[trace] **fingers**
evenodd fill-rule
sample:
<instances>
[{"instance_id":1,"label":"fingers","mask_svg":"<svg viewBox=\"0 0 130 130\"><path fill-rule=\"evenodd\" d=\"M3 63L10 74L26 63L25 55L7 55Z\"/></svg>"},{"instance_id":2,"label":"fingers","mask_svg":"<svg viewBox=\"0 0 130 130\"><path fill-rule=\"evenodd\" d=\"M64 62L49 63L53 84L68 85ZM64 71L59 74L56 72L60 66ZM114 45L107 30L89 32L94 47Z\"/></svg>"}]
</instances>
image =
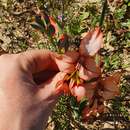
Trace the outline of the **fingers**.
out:
<instances>
[{"instance_id":1,"label":"fingers","mask_svg":"<svg viewBox=\"0 0 130 130\"><path fill-rule=\"evenodd\" d=\"M53 84L53 79L51 79L47 81L40 85L39 86L36 96L38 99L39 100L44 103L46 101L50 102L51 103L57 101L58 97L59 97L60 93L56 93L56 90L54 85Z\"/></svg>"},{"instance_id":2,"label":"fingers","mask_svg":"<svg viewBox=\"0 0 130 130\"><path fill-rule=\"evenodd\" d=\"M53 70L57 71L58 69L58 68L54 60L53 59L53 58L56 54L48 50L44 50L45 49L41 50L33 50L22 53L21 54L21 58L24 63L26 67L31 73L35 73L46 70Z\"/></svg>"},{"instance_id":3,"label":"fingers","mask_svg":"<svg viewBox=\"0 0 130 130\"><path fill-rule=\"evenodd\" d=\"M42 71L33 75L33 79L37 85L40 85L42 83L47 81L47 80L52 78L57 72L58 71L44 70L46 71Z\"/></svg>"},{"instance_id":4,"label":"fingers","mask_svg":"<svg viewBox=\"0 0 130 130\"><path fill-rule=\"evenodd\" d=\"M49 99L49 100L54 99L59 97L59 95L60 95L64 92L60 90L59 89L57 85L59 81L60 82L65 77L66 73L58 72L60 73L58 73L49 80L38 86L39 89L37 93L38 98L40 98L40 100Z\"/></svg>"}]
</instances>

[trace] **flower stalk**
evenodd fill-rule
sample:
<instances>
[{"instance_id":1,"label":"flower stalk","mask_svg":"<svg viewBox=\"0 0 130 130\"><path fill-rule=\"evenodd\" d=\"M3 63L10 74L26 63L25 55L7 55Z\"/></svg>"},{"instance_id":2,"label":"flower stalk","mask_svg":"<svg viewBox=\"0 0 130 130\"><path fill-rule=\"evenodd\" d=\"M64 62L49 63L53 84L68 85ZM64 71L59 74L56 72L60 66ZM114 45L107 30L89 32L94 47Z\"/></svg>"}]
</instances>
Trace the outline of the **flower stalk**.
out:
<instances>
[{"instance_id":1,"label":"flower stalk","mask_svg":"<svg viewBox=\"0 0 130 130\"><path fill-rule=\"evenodd\" d=\"M103 23L104 20L107 7L107 0L104 0L103 5L102 13L100 19L99 25L100 27L104 24Z\"/></svg>"}]
</instances>

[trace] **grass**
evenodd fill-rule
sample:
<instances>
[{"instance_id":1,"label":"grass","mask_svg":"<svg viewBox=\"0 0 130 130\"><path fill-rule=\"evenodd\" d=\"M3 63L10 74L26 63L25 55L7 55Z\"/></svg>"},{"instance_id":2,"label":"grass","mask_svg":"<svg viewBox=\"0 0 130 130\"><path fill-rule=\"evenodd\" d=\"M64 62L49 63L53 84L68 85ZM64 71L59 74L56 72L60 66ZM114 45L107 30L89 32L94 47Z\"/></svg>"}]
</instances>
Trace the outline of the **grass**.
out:
<instances>
[{"instance_id":1,"label":"grass","mask_svg":"<svg viewBox=\"0 0 130 130\"><path fill-rule=\"evenodd\" d=\"M62 17L61 24L64 25L64 31L72 36L72 37L79 36L83 33L93 28L102 23L100 20L102 8L102 3L100 0L96 2L81 2L70 0L63 1L64 3L58 1L46 0L45 1L39 0L34 3L30 0L25 2L12 2L12 0L9 0L5 8L1 1L0 5L1 9L0 10L1 14L0 21L0 33L3 35L0 37L1 45L1 49L9 53L16 53L24 51L31 49L40 48L38 49L46 48L54 51L53 47L47 38L47 37L35 31L31 28L30 24L33 18L33 11L36 10L37 5L42 11L43 9L47 11L56 18L60 15ZM102 25L102 29L104 33L104 47L100 52L104 59L104 73L110 73L116 70L123 70L124 74L120 88L121 90L121 97L117 98L112 101L112 110L116 109L118 112L122 112L126 117L130 118L128 111L130 108L130 94L129 96L130 90L130 13L129 15L130 9L130 4L129 0L125 0L120 2L116 2L108 0L108 4L106 9L106 13L104 21ZM51 123L53 122L55 127L54 130L72 130L76 128L81 129L79 128L85 129L82 123L75 120L71 117L72 111L68 111L68 101L69 97L62 96L59 101L53 113ZM20 13L24 12L20 17L13 14L16 12L20 12ZM5 41L3 37L9 38L9 42ZM14 11L14 13L10 12Z\"/></svg>"}]
</instances>

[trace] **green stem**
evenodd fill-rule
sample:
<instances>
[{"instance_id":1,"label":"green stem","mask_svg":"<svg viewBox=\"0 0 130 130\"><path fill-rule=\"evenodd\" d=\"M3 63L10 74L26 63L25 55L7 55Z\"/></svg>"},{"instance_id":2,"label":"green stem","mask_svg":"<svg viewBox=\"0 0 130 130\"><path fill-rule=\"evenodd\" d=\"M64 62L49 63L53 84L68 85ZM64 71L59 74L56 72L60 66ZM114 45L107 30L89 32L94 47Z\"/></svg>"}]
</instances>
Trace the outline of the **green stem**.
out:
<instances>
[{"instance_id":1,"label":"green stem","mask_svg":"<svg viewBox=\"0 0 130 130\"><path fill-rule=\"evenodd\" d=\"M107 0L104 0L103 5L102 13L100 19L99 26L101 27L103 24L104 19L107 7Z\"/></svg>"}]
</instances>

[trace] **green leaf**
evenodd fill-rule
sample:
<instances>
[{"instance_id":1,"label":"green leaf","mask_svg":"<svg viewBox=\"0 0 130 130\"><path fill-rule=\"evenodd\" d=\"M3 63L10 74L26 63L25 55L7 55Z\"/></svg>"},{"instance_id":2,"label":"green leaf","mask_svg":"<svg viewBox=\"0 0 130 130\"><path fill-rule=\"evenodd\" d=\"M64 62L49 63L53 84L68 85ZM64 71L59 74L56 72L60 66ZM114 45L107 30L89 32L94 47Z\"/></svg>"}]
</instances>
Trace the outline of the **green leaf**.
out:
<instances>
[{"instance_id":1,"label":"green leaf","mask_svg":"<svg viewBox=\"0 0 130 130\"><path fill-rule=\"evenodd\" d=\"M83 98L80 102L79 107L79 111L82 112L82 111L85 107L86 106L88 101L87 98Z\"/></svg>"},{"instance_id":2,"label":"green leaf","mask_svg":"<svg viewBox=\"0 0 130 130\"><path fill-rule=\"evenodd\" d=\"M79 119L80 115L79 111L74 110L73 112L73 116L75 119Z\"/></svg>"},{"instance_id":3,"label":"green leaf","mask_svg":"<svg viewBox=\"0 0 130 130\"><path fill-rule=\"evenodd\" d=\"M104 66L107 70L110 66L110 61L108 60L110 60L108 56L105 56L104 59Z\"/></svg>"},{"instance_id":4,"label":"green leaf","mask_svg":"<svg viewBox=\"0 0 130 130\"><path fill-rule=\"evenodd\" d=\"M43 19L42 21L40 16L35 16L35 19L36 23L40 24L44 29L45 27L45 23L44 25Z\"/></svg>"},{"instance_id":5,"label":"green leaf","mask_svg":"<svg viewBox=\"0 0 130 130\"><path fill-rule=\"evenodd\" d=\"M62 26L59 21L55 19L58 29L59 36L61 34L63 34L63 30Z\"/></svg>"},{"instance_id":6,"label":"green leaf","mask_svg":"<svg viewBox=\"0 0 130 130\"><path fill-rule=\"evenodd\" d=\"M76 98L73 96L70 98L70 105L73 107L77 107L78 105Z\"/></svg>"},{"instance_id":7,"label":"green leaf","mask_svg":"<svg viewBox=\"0 0 130 130\"><path fill-rule=\"evenodd\" d=\"M45 30L44 31L44 26L43 28L40 24L36 23L31 23L31 26L35 29L41 31L43 34Z\"/></svg>"},{"instance_id":8,"label":"green leaf","mask_svg":"<svg viewBox=\"0 0 130 130\"><path fill-rule=\"evenodd\" d=\"M55 33L55 29L53 25L49 25L47 29L47 33L49 36L53 36Z\"/></svg>"},{"instance_id":9,"label":"green leaf","mask_svg":"<svg viewBox=\"0 0 130 130\"><path fill-rule=\"evenodd\" d=\"M130 19L128 19L127 22L122 23L122 26L127 27L130 29Z\"/></svg>"},{"instance_id":10,"label":"green leaf","mask_svg":"<svg viewBox=\"0 0 130 130\"><path fill-rule=\"evenodd\" d=\"M123 19L126 12L127 6L128 5L123 5L122 7L116 10L115 14L115 18L119 19L119 20Z\"/></svg>"},{"instance_id":11,"label":"green leaf","mask_svg":"<svg viewBox=\"0 0 130 130\"><path fill-rule=\"evenodd\" d=\"M50 20L48 15L46 15L48 14L44 12L44 20L46 24L50 24Z\"/></svg>"},{"instance_id":12,"label":"green leaf","mask_svg":"<svg viewBox=\"0 0 130 130\"><path fill-rule=\"evenodd\" d=\"M83 12L81 16L80 14L80 20L83 20L89 17L89 12Z\"/></svg>"}]
</instances>

